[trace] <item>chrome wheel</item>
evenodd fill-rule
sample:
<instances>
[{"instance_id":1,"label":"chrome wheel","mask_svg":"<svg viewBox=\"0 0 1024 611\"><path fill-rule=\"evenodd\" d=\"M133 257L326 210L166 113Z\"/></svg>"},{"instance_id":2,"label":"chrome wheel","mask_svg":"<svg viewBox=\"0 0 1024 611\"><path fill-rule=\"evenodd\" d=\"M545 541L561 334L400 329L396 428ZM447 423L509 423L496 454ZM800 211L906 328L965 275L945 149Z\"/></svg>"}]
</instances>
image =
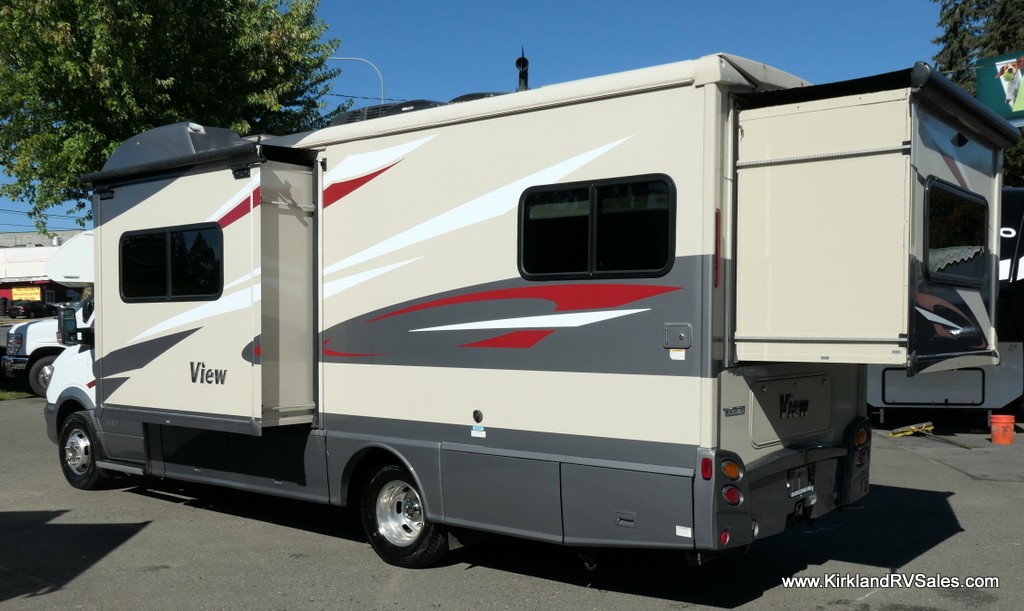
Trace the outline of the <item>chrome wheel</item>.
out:
<instances>
[{"instance_id":1,"label":"chrome wheel","mask_svg":"<svg viewBox=\"0 0 1024 611\"><path fill-rule=\"evenodd\" d=\"M41 369L39 374L37 380L42 388L47 389L49 385L52 378L53 373L53 369L52 365L46 365Z\"/></svg>"},{"instance_id":2,"label":"chrome wheel","mask_svg":"<svg viewBox=\"0 0 1024 611\"><path fill-rule=\"evenodd\" d=\"M64 462L68 469L78 476L86 475L92 465L92 450L90 438L85 431L75 428L70 433L66 439L64 447Z\"/></svg>"},{"instance_id":3,"label":"chrome wheel","mask_svg":"<svg viewBox=\"0 0 1024 611\"><path fill-rule=\"evenodd\" d=\"M384 485L377 496L376 507L376 520L380 534L390 543L398 547L405 547L414 543L419 537L424 525L424 520L420 498L416 490L405 482L396 480Z\"/></svg>"}]
</instances>

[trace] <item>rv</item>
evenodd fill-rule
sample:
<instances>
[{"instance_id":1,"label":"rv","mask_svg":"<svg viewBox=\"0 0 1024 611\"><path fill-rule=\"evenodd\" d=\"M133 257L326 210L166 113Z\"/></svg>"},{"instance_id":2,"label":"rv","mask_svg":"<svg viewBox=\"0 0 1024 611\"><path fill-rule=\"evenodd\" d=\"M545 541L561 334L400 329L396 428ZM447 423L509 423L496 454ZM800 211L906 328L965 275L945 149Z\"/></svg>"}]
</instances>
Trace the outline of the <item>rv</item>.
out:
<instances>
[{"instance_id":1,"label":"rv","mask_svg":"<svg viewBox=\"0 0 1024 611\"><path fill-rule=\"evenodd\" d=\"M876 413L881 423L889 412L915 409L940 410L955 410L966 413L975 412L988 416L997 411L1024 414L1022 400L1024 393L1024 301L1020 296L1024 288L1024 250L1020 244L1021 233L1024 228L1024 188L1003 187L1002 192L998 278L999 282L996 325L1000 363L939 372L925 376L908 376L904 366L872 365L868 367L867 397L870 409Z\"/></svg>"},{"instance_id":2,"label":"rv","mask_svg":"<svg viewBox=\"0 0 1024 611\"><path fill-rule=\"evenodd\" d=\"M156 128L125 141L99 172L82 178L92 190L96 268L95 311L86 330L72 317L62 318L62 332L79 364L55 365L45 416L65 477L75 488L92 489L118 473L148 474L357 508L372 548L386 562L411 568L432 565L468 531L487 531L582 548L626 547L682 550L698 563L855 502L868 492L871 439L865 396L866 364L894 365L916 373L998 362L994 317L1002 149L1016 143L1019 133L923 63L901 72L818 86L754 61L720 55L361 121L290 136L241 138L228 130L183 123Z\"/></svg>"}]
</instances>

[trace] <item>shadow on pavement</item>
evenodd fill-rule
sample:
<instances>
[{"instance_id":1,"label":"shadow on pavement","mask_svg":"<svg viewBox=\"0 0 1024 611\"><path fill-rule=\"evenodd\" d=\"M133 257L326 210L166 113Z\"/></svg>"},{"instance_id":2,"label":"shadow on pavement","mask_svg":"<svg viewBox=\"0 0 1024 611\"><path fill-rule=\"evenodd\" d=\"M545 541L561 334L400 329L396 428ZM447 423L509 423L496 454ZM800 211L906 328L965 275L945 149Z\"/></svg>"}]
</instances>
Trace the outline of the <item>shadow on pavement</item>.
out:
<instances>
[{"instance_id":1,"label":"shadow on pavement","mask_svg":"<svg viewBox=\"0 0 1024 611\"><path fill-rule=\"evenodd\" d=\"M55 524L51 522L68 511L43 511L39 512L0 512L0 602L16 598L41 596L61 588L90 568L146 527L150 522L131 524Z\"/></svg>"},{"instance_id":2,"label":"shadow on pavement","mask_svg":"<svg viewBox=\"0 0 1024 611\"><path fill-rule=\"evenodd\" d=\"M483 567L575 585L691 604L733 608L759 599L766 591L780 586L783 579L832 561L877 568L864 574L881 575L894 572L962 530L948 501L950 493L875 485L861 506L835 512L810 525L800 525L756 543L746 552L723 557L702 567L689 566L683 553L647 550L598 550L596 571L587 571L577 549L499 536L484 536L480 543L456 550L448 556L447 566ZM197 484L137 478L127 491L211 511L273 523L281 526L365 543L355 511ZM823 576L825 572L812 571L811 576Z\"/></svg>"}]
</instances>

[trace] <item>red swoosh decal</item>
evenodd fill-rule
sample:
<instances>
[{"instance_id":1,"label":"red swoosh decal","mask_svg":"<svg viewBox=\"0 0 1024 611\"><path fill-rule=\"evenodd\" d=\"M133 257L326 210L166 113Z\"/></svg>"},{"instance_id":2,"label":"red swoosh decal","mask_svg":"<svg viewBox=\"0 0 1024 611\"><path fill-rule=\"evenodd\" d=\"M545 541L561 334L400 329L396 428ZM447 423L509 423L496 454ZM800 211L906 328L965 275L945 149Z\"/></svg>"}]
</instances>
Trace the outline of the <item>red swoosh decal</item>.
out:
<instances>
[{"instance_id":1,"label":"red swoosh decal","mask_svg":"<svg viewBox=\"0 0 1024 611\"><path fill-rule=\"evenodd\" d=\"M341 199L393 167L400 162L396 162L381 169L359 177L334 183L328 186L324 190L324 206L325 208Z\"/></svg>"},{"instance_id":2,"label":"red swoosh decal","mask_svg":"<svg viewBox=\"0 0 1024 611\"><path fill-rule=\"evenodd\" d=\"M258 186L251 194L236 205L223 216L218 222L222 229L243 217L251 210L260 205L261 201L261 191Z\"/></svg>"},{"instance_id":3,"label":"red swoosh decal","mask_svg":"<svg viewBox=\"0 0 1024 611\"><path fill-rule=\"evenodd\" d=\"M520 299L540 299L555 302L555 312L616 307L629 303L680 289L681 287L654 285L608 284L581 284L579 285L549 285L502 289L445 298L414 305L382 315L367 322L370 323L420 310L459 304L493 300Z\"/></svg>"},{"instance_id":4,"label":"red swoosh decal","mask_svg":"<svg viewBox=\"0 0 1024 611\"><path fill-rule=\"evenodd\" d=\"M353 353L336 351L328 348L327 345L331 340L330 338L322 342L322 353L324 356L343 357L363 357L386 356L385 354L361 353Z\"/></svg>"},{"instance_id":5,"label":"red swoosh decal","mask_svg":"<svg viewBox=\"0 0 1024 611\"><path fill-rule=\"evenodd\" d=\"M458 347L483 348L516 348L523 349L532 348L536 343L555 332L553 330L524 330L513 332L496 337L476 342L461 345Z\"/></svg>"}]
</instances>

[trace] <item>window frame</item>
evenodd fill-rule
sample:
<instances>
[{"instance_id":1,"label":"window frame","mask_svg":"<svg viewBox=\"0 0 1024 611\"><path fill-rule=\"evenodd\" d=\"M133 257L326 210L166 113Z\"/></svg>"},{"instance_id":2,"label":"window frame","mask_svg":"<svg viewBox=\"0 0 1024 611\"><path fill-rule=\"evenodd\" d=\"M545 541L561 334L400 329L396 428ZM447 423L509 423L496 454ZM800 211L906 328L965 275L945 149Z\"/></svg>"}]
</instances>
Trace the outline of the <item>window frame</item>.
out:
<instances>
[{"instance_id":1,"label":"window frame","mask_svg":"<svg viewBox=\"0 0 1024 611\"><path fill-rule=\"evenodd\" d=\"M653 173L611 178L532 186L521 194L518 206L517 239L517 265L520 275L526 280L544 280L563 279L570 280L661 277L669 273L674 265L675 258L677 196L675 183L667 174ZM668 216L667 255L665 264L659 268L603 271L597 269L598 246L595 237L599 220L599 206L598 190L604 187L656 181L662 182L668 187ZM587 267L586 271L560 272L530 272L525 267L525 229L528 218L527 202L530 197L543 192L565 191L584 188L588 189L587 228Z\"/></svg>"},{"instance_id":2,"label":"window frame","mask_svg":"<svg viewBox=\"0 0 1024 611\"><path fill-rule=\"evenodd\" d=\"M126 303L152 303L214 301L222 297L224 285L224 260L225 254L223 228L216 222L201 223L142 229L124 232L119 239L118 248L119 270L118 286L121 300ZM171 263L172 235L179 232L200 231L214 229L219 240L220 255L217 267L217 287L215 292L183 295L173 295L171 291L174 274ZM124 249L126 241L134 237L164 235L164 270L166 274L163 294L137 297L125 295L125 266Z\"/></svg>"},{"instance_id":3,"label":"window frame","mask_svg":"<svg viewBox=\"0 0 1024 611\"><path fill-rule=\"evenodd\" d=\"M983 211L985 220L984 227L985 234L982 245L982 257L987 260L991 254L991 208L988 201L981 195L967 190L947 181L938 178L934 176L930 176L925 183L924 204L924 240L922 256L922 267L926 278L931 282L955 286L978 288L985 286L989 280L990 272L988 263L983 264L983 274L980 279L954 273L936 272L931 271L931 238L932 220L931 195L935 188L962 199L974 205L980 206Z\"/></svg>"}]
</instances>

